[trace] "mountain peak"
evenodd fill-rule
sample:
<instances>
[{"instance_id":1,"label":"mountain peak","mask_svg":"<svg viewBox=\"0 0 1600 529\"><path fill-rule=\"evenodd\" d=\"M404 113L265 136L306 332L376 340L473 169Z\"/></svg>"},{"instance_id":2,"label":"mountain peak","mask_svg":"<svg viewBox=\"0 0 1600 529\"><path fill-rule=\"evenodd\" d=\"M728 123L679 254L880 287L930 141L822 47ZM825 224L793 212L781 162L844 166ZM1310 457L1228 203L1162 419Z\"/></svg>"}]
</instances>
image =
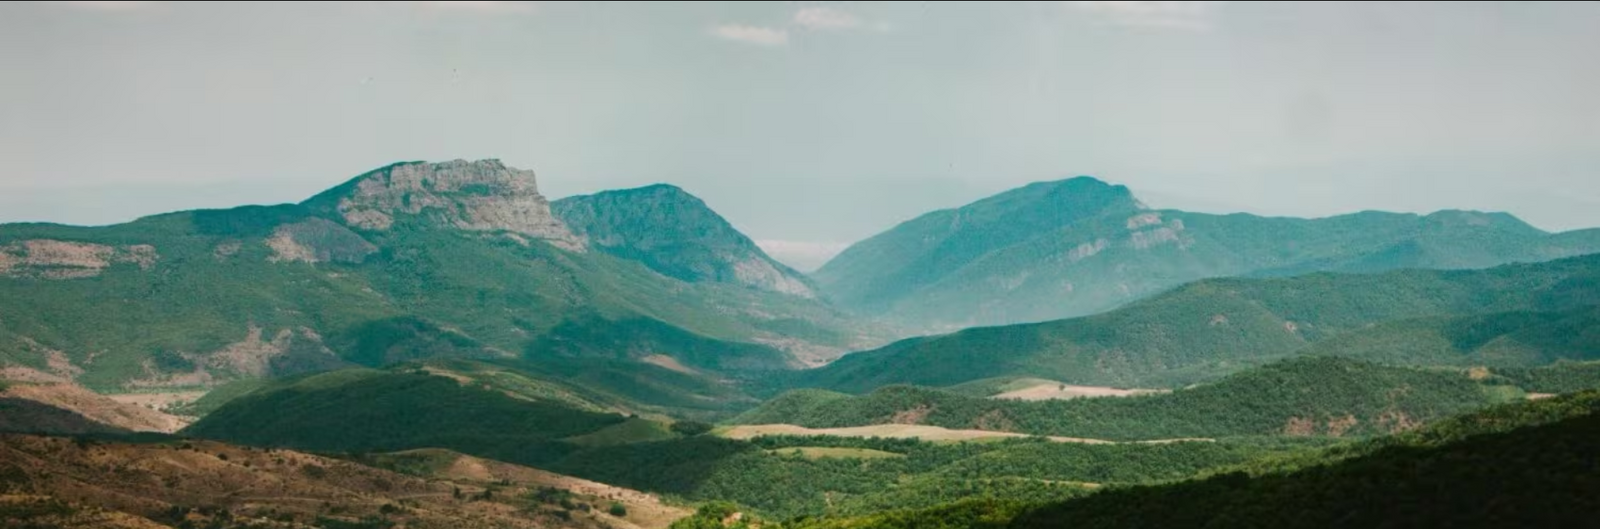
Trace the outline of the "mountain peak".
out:
<instances>
[{"instance_id":1,"label":"mountain peak","mask_svg":"<svg viewBox=\"0 0 1600 529\"><path fill-rule=\"evenodd\" d=\"M1016 215L1058 217L1074 219L1092 215L1098 212L1118 209L1135 210L1144 208L1126 186L1111 184L1091 176L1078 176L1065 179L1035 182L990 196L957 209L959 213L969 217L975 215L1004 217L1006 222L1016 221ZM1058 219L1050 221L1063 223L1071 221Z\"/></svg>"},{"instance_id":2,"label":"mountain peak","mask_svg":"<svg viewBox=\"0 0 1600 529\"><path fill-rule=\"evenodd\" d=\"M1444 226L1480 228L1496 228L1504 230L1513 230L1530 232L1545 233L1543 231L1528 224L1519 218L1509 213L1501 212L1489 212L1473 210L1446 209L1433 212L1422 218L1435 225Z\"/></svg>"},{"instance_id":3,"label":"mountain peak","mask_svg":"<svg viewBox=\"0 0 1600 529\"><path fill-rule=\"evenodd\" d=\"M1033 185L1039 185L1057 193L1105 193L1111 195L1131 197L1133 192L1125 186L1111 183L1090 175L1081 175L1073 177L1051 181L1039 182Z\"/></svg>"},{"instance_id":4,"label":"mountain peak","mask_svg":"<svg viewBox=\"0 0 1600 529\"><path fill-rule=\"evenodd\" d=\"M553 203L553 210L560 219L599 250L639 261L661 274L690 282L718 282L739 284L759 289L806 297L815 297L812 286L802 275L773 260L752 241L694 195L668 183L564 198Z\"/></svg>"},{"instance_id":5,"label":"mountain peak","mask_svg":"<svg viewBox=\"0 0 1600 529\"><path fill-rule=\"evenodd\" d=\"M597 192L592 196L650 196L679 201L692 201L704 204L698 197L675 185L666 183L656 183L638 187L603 191Z\"/></svg>"},{"instance_id":6,"label":"mountain peak","mask_svg":"<svg viewBox=\"0 0 1600 529\"><path fill-rule=\"evenodd\" d=\"M1067 185L1090 186L1117 187L1092 175L1079 175L1073 177L1065 178L1052 181L1040 182L1046 184Z\"/></svg>"},{"instance_id":7,"label":"mountain peak","mask_svg":"<svg viewBox=\"0 0 1600 529\"><path fill-rule=\"evenodd\" d=\"M550 213L549 203L538 191L534 171L507 167L498 159L466 160L458 159L441 162L400 162L369 172L307 201L306 206L335 213L352 227L372 231L387 231L397 222L414 219L464 230L509 232L541 239L566 249L580 251L584 243Z\"/></svg>"}]
</instances>

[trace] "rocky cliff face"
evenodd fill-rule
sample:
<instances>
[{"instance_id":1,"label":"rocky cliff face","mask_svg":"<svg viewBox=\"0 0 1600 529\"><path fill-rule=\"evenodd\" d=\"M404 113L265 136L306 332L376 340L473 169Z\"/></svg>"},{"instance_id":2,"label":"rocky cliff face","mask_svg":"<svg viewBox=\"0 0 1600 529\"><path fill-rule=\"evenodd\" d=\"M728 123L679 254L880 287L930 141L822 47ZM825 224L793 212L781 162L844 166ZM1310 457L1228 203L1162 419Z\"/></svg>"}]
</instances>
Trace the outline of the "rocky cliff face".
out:
<instances>
[{"instance_id":1,"label":"rocky cliff face","mask_svg":"<svg viewBox=\"0 0 1600 529\"><path fill-rule=\"evenodd\" d=\"M306 205L334 210L349 226L368 231L386 231L409 217L464 230L505 232L543 240L570 251L584 251L584 242L552 215L548 201L538 193L534 172L507 167L497 159L474 161L457 160L437 163L412 162L396 164L374 171L308 201Z\"/></svg>"},{"instance_id":2,"label":"rocky cliff face","mask_svg":"<svg viewBox=\"0 0 1600 529\"><path fill-rule=\"evenodd\" d=\"M675 186L659 184L640 188L603 192L598 194L565 198L554 203L554 211L559 218L598 249L622 257L639 261L661 274L690 282L723 282L809 298L815 296L813 288L800 274L770 258L756 245L698 198Z\"/></svg>"}]
</instances>

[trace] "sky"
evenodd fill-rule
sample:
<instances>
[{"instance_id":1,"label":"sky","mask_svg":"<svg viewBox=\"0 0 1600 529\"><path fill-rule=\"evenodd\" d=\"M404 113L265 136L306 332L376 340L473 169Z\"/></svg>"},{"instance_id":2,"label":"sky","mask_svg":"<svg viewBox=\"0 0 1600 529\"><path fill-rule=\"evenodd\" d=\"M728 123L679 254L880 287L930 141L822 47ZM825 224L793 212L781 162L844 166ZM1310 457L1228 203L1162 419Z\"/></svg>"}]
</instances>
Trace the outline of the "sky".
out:
<instances>
[{"instance_id":1,"label":"sky","mask_svg":"<svg viewBox=\"0 0 1600 529\"><path fill-rule=\"evenodd\" d=\"M0 5L0 222L115 223L165 211L299 201L372 168L396 161L497 158L537 172L541 191L552 198L667 181L693 192L780 259L809 270L846 245L931 210L952 207L1034 181L1089 175L1128 186L1152 207L1319 217L1370 209L1425 212L1448 208L1508 211L1548 231L1600 225L1600 2L1441 3L1079 2L981 3L559 3L467 1L338 3L8 2Z\"/></svg>"}]
</instances>

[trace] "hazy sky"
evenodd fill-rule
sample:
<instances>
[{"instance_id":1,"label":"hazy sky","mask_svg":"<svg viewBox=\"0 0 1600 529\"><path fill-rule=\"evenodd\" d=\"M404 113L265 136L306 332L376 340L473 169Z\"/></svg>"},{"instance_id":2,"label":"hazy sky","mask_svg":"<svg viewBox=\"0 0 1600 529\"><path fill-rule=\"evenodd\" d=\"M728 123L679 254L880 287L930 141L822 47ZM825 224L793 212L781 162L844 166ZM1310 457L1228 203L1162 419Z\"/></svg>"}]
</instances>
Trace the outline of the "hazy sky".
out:
<instances>
[{"instance_id":1,"label":"hazy sky","mask_svg":"<svg viewBox=\"0 0 1600 529\"><path fill-rule=\"evenodd\" d=\"M955 206L1026 182L1089 174L1129 186L1154 207L1309 216L1378 209L1425 212L1445 208L1505 210L1549 230L1600 225L1600 3L1387 4L1199 2L625 4L480 2L245 4L50 2L0 4L0 220L104 224L169 210L297 201L389 161L495 157L539 173L541 188L551 197L670 181L700 196L742 230L805 267L804 253L863 238L930 209Z\"/></svg>"}]
</instances>

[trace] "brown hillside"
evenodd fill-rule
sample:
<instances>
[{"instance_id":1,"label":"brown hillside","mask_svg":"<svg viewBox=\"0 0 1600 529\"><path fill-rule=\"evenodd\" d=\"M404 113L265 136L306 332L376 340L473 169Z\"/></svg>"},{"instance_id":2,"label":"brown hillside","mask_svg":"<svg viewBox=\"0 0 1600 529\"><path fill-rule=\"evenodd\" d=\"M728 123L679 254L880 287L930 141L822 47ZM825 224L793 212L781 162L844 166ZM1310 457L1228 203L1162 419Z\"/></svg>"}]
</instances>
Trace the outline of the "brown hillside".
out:
<instances>
[{"instance_id":1,"label":"brown hillside","mask_svg":"<svg viewBox=\"0 0 1600 529\"><path fill-rule=\"evenodd\" d=\"M0 397L5 397L30 400L73 412L96 422L122 429L134 431L173 432L188 424L191 420L134 404L121 402L71 383L13 383L0 392Z\"/></svg>"},{"instance_id":2,"label":"brown hillside","mask_svg":"<svg viewBox=\"0 0 1600 529\"><path fill-rule=\"evenodd\" d=\"M454 529L560 527L630 529L644 524L633 522L635 506L642 515L651 511L638 500L626 500L630 521L604 514L611 500L578 493L568 508L529 499L544 483L518 480L519 475L541 475L535 470L476 460L490 469L487 474L432 477L409 475L346 461L285 450L253 449L206 441L177 440L160 443L129 443L10 434L0 436L0 518L20 521L24 526L57 527L151 527L150 523L172 526L189 519L191 525L229 527L301 527L339 520L349 522L394 523L394 527ZM654 522L652 517L641 517L638 522Z\"/></svg>"}]
</instances>

